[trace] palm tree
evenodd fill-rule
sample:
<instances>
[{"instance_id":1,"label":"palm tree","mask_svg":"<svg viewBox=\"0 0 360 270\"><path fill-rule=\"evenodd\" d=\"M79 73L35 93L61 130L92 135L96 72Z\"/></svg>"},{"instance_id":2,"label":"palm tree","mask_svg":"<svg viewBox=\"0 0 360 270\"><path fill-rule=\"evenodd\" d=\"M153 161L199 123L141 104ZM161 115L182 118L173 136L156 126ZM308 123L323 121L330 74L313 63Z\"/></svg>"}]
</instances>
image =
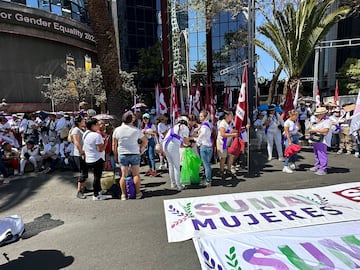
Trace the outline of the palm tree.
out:
<instances>
[{"instance_id":1,"label":"palm tree","mask_svg":"<svg viewBox=\"0 0 360 270\"><path fill-rule=\"evenodd\" d=\"M329 8L336 0L302 0L296 11L293 3L288 3L283 11L273 10L274 21L270 21L259 27L258 31L272 42L272 47L259 40L254 40L255 44L261 48L274 58L288 75L288 87L293 90L299 81L300 75L305 65L312 54L317 43L324 38L333 25L343 18L351 9L346 6L342 6L331 12Z\"/></svg>"},{"instance_id":2,"label":"palm tree","mask_svg":"<svg viewBox=\"0 0 360 270\"><path fill-rule=\"evenodd\" d=\"M116 44L113 24L106 3L108 2L101 0L88 0L88 7L91 26L95 37L97 49L98 58L102 73L107 99L107 108L111 114L119 116L127 109L131 106L131 92L123 87L119 73L119 63Z\"/></svg>"}]
</instances>

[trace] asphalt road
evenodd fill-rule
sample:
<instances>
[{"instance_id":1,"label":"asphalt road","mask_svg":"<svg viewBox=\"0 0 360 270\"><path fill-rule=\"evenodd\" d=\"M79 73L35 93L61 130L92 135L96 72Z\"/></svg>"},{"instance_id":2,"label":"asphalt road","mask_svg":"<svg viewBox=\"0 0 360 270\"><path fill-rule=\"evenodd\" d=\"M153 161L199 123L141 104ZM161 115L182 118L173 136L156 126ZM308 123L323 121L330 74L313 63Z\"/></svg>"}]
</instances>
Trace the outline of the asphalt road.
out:
<instances>
[{"instance_id":1,"label":"asphalt road","mask_svg":"<svg viewBox=\"0 0 360 270\"><path fill-rule=\"evenodd\" d=\"M360 177L359 159L354 157L329 153L329 174L325 176L318 176L308 170L312 166L313 156L311 148L306 148L300 154L300 170L292 174L282 173L282 163L277 160L267 161L265 154L255 153L250 157L260 173L257 177L246 175L240 170L236 178L223 181L215 177L211 188L190 188L180 192L171 190L168 174L164 172L158 177L143 177L142 185L144 192L144 199L123 201L112 199L104 201L91 201L91 192L86 200L76 199L76 183L71 172L56 172L51 175L30 173L13 179L9 185L0 185L0 218L15 214L22 216L26 230L23 239L11 244L0 247L0 269L30 269L51 270L55 269L132 270L160 270L165 269L178 270L193 270L201 268L192 242L168 243L166 233L163 200L170 199L265 190L296 189L325 186L334 184L359 181ZM214 171L217 171L218 165L214 165ZM144 172L148 167L141 167Z\"/></svg>"}]
</instances>

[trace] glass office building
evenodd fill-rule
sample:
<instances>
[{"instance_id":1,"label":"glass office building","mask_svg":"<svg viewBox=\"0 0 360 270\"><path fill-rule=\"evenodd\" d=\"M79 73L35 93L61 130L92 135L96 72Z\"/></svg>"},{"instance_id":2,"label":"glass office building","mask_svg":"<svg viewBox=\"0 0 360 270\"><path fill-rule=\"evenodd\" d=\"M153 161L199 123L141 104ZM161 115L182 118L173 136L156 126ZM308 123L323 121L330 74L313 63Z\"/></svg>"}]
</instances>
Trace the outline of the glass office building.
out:
<instances>
[{"instance_id":1,"label":"glass office building","mask_svg":"<svg viewBox=\"0 0 360 270\"><path fill-rule=\"evenodd\" d=\"M74 19L74 20L85 23L88 23L88 15L85 2L84 0L4 0L2 1L17 3L22 4L28 7L37 8L43 10L62 16Z\"/></svg>"}]
</instances>

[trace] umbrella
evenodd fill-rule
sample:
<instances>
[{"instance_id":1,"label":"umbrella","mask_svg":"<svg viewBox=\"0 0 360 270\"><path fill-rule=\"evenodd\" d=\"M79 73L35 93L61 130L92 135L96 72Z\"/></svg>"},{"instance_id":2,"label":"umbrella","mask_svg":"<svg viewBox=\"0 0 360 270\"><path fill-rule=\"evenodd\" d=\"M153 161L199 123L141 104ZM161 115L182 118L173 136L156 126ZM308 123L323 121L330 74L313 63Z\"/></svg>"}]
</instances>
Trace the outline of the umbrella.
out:
<instances>
[{"instance_id":1,"label":"umbrella","mask_svg":"<svg viewBox=\"0 0 360 270\"><path fill-rule=\"evenodd\" d=\"M268 110L268 109L270 105L268 104L262 104L264 105L260 105L258 108L258 111L264 111ZM275 106L275 111L279 113L282 113L283 111L279 106Z\"/></svg>"},{"instance_id":2,"label":"umbrella","mask_svg":"<svg viewBox=\"0 0 360 270\"><path fill-rule=\"evenodd\" d=\"M352 134L358 130L360 129L360 113L359 113L355 115L354 115L351 120L350 127L350 134Z\"/></svg>"},{"instance_id":3,"label":"umbrella","mask_svg":"<svg viewBox=\"0 0 360 270\"><path fill-rule=\"evenodd\" d=\"M112 115L106 114L100 114L96 115L93 117L99 120L113 120L116 118Z\"/></svg>"},{"instance_id":4,"label":"umbrella","mask_svg":"<svg viewBox=\"0 0 360 270\"><path fill-rule=\"evenodd\" d=\"M131 107L131 109L140 108L149 107L144 103L136 103L135 105Z\"/></svg>"}]
</instances>

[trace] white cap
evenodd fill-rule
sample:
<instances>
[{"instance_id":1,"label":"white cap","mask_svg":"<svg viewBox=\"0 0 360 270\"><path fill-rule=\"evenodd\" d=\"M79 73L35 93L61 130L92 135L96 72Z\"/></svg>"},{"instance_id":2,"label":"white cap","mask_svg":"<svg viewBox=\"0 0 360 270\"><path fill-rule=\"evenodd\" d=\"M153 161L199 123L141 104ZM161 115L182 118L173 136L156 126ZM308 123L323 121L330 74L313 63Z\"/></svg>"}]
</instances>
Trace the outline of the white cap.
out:
<instances>
[{"instance_id":1,"label":"white cap","mask_svg":"<svg viewBox=\"0 0 360 270\"><path fill-rule=\"evenodd\" d=\"M60 111L56 113L56 115L60 115L64 116L66 114L62 111Z\"/></svg>"}]
</instances>

